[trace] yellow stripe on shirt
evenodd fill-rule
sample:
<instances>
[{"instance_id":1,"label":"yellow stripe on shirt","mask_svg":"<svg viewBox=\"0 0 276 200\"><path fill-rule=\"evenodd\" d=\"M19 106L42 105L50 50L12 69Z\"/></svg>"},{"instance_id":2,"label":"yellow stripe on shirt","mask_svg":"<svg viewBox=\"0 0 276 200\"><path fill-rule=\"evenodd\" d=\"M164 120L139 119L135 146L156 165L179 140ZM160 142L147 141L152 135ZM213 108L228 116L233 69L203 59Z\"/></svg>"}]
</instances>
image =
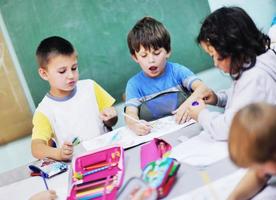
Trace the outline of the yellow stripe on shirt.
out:
<instances>
[{"instance_id":1,"label":"yellow stripe on shirt","mask_svg":"<svg viewBox=\"0 0 276 200\"><path fill-rule=\"evenodd\" d=\"M46 141L48 144L48 142L54 135L53 136L53 131L50 123L48 119L43 113L39 112L35 112L34 116L33 117L33 125L32 136L32 140L36 139L40 139Z\"/></svg>"},{"instance_id":2,"label":"yellow stripe on shirt","mask_svg":"<svg viewBox=\"0 0 276 200\"><path fill-rule=\"evenodd\" d=\"M94 90L97 102L98 103L98 107L100 112L104 110L105 108L110 107L114 104L115 100L110 94L106 91L98 84L94 81Z\"/></svg>"}]
</instances>

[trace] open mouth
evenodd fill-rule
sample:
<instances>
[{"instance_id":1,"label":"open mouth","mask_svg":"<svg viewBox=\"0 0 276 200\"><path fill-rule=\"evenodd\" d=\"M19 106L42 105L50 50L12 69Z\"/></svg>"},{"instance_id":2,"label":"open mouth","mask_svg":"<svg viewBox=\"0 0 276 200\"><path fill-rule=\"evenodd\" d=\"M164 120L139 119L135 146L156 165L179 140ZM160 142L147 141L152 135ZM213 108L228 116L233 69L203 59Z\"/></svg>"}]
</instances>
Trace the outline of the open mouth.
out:
<instances>
[{"instance_id":1,"label":"open mouth","mask_svg":"<svg viewBox=\"0 0 276 200\"><path fill-rule=\"evenodd\" d=\"M148 69L152 72L153 72L157 70L159 68L155 66L152 66Z\"/></svg>"}]
</instances>

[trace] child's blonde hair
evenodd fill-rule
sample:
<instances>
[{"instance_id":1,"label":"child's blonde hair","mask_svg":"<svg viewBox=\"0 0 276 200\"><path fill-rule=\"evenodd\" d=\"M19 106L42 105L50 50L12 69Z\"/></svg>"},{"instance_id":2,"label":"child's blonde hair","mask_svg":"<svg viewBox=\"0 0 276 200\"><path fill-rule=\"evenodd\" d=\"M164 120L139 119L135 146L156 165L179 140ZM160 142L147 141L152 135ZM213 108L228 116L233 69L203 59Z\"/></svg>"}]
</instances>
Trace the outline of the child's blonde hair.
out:
<instances>
[{"instance_id":1,"label":"child's blonde hair","mask_svg":"<svg viewBox=\"0 0 276 200\"><path fill-rule=\"evenodd\" d=\"M241 109L234 117L230 128L229 141L229 151L231 160L236 164L241 167L248 167L255 163L263 163L272 160L276 160L276 106L265 103L255 103L247 106Z\"/></svg>"}]
</instances>

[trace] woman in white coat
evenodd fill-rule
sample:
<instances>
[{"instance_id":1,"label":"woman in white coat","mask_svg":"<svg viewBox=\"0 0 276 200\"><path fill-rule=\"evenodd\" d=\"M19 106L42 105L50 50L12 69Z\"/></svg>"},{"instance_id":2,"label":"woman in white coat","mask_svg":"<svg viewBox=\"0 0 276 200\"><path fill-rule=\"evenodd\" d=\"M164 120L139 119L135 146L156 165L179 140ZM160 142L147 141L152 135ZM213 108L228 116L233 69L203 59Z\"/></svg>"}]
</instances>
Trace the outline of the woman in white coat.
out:
<instances>
[{"instance_id":1,"label":"woman in white coat","mask_svg":"<svg viewBox=\"0 0 276 200\"><path fill-rule=\"evenodd\" d=\"M202 126L205 132L217 140L227 140L230 124L235 113L241 108L251 103L263 101L269 103L276 104L276 51L270 48L270 41L269 37L258 30L254 22L244 10L238 7L222 7L209 15L204 21L197 39L202 48L213 58L214 65L226 73L230 74L233 80L233 84L228 90L220 91L216 93L212 91L203 95L201 100L187 108L190 117L198 121ZM206 104L216 105L225 108L224 113L212 112L206 108Z\"/></svg>"}]
</instances>

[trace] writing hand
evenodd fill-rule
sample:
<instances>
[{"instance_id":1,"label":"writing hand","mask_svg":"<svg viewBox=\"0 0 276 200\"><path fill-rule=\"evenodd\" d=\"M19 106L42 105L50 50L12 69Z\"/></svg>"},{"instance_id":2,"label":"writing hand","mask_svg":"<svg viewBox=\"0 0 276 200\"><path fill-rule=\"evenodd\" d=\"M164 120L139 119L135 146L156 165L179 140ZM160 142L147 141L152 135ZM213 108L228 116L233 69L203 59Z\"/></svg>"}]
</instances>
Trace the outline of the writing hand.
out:
<instances>
[{"instance_id":1,"label":"writing hand","mask_svg":"<svg viewBox=\"0 0 276 200\"><path fill-rule=\"evenodd\" d=\"M53 200L57 199L57 197L56 192L52 190L47 190L49 191L42 191L38 193L37 193L30 198L30 200Z\"/></svg>"},{"instance_id":2,"label":"writing hand","mask_svg":"<svg viewBox=\"0 0 276 200\"><path fill-rule=\"evenodd\" d=\"M151 127L150 123L144 120L139 120L138 122L134 123L132 128L135 133L140 136L146 135L150 133L151 129Z\"/></svg>"}]
</instances>

